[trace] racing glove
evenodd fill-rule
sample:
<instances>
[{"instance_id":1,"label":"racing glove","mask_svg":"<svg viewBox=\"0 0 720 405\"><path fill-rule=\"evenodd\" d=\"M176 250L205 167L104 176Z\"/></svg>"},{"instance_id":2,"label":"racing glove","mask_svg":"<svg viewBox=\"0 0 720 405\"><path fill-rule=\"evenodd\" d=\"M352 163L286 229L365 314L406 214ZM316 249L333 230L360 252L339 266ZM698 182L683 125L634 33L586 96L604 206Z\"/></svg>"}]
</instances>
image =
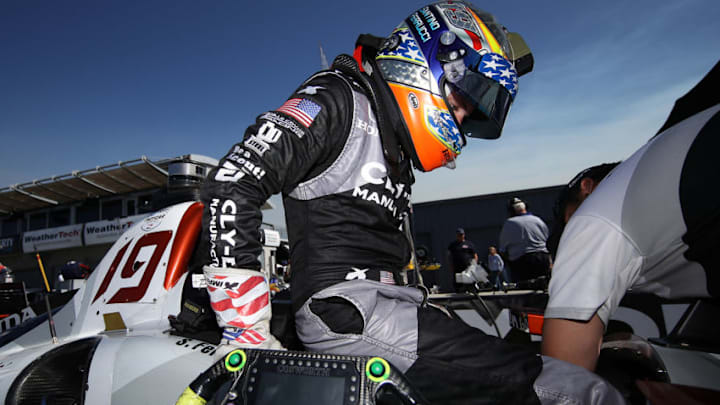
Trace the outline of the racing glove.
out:
<instances>
[{"instance_id":1,"label":"racing glove","mask_svg":"<svg viewBox=\"0 0 720 405\"><path fill-rule=\"evenodd\" d=\"M204 265L203 269L211 304L217 319L218 325L224 329L223 336L223 341L232 345L247 348L284 350L280 343L270 332L271 308L269 286L264 274L254 270L231 268L218 268Z\"/></svg>"}]
</instances>

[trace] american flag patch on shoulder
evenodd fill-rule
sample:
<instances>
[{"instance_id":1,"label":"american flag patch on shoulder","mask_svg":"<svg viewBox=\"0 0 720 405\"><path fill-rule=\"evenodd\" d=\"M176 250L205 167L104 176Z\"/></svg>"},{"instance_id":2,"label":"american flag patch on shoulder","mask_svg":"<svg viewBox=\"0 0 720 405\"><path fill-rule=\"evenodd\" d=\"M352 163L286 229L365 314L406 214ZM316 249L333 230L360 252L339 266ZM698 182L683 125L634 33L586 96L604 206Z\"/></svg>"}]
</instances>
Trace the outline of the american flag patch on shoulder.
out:
<instances>
[{"instance_id":1,"label":"american flag patch on shoulder","mask_svg":"<svg viewBox=\"0 0 720 405\"><path fill-rule=\"evenodd\" d=\"M287 100L281 107L279 107L276 111L286 114L294 118L304 126L307 128L312 124L315 118L322 108L321 106L307 99L295 98Z\"/></svg>"}]
</instances>

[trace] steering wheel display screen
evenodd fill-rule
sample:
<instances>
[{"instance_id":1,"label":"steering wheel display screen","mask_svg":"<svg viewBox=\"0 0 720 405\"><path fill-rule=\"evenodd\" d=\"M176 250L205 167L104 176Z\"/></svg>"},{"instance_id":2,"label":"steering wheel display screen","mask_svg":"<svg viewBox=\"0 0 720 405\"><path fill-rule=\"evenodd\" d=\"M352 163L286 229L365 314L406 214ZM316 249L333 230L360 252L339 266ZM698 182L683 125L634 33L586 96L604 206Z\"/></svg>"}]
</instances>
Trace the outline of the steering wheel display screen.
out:
<instances>
[{"instance_id":1,"label":"steering wheel display screen","mask_svg":"<svg viewBox=\"0 0 720 405\"><path fill-rule=\"evenodd\" d=\"M262 353L251 361L239 385L242 389L242 396L247 398L247 405L285 405L289 404L306 405L358 405L362 398L363 376L360 372L361 365L349 358L336 355L302 354L289 352L274 354Z\"/></svg>"},{"instance_id":2,"label":"steering wheel display screen","mask_svg":"<svg viewBox=\"0 0 720 405\"><path fill-rule=\"evenodd\" d=\"M330 405L343 404L346 385L345 377L326 376L322 377L302 375L290 375L265 371L260 378L255 388L255 403L266 405L286 405L290 403L301 405L305 404L324 405Z\"/></svg>"}]
</instances>

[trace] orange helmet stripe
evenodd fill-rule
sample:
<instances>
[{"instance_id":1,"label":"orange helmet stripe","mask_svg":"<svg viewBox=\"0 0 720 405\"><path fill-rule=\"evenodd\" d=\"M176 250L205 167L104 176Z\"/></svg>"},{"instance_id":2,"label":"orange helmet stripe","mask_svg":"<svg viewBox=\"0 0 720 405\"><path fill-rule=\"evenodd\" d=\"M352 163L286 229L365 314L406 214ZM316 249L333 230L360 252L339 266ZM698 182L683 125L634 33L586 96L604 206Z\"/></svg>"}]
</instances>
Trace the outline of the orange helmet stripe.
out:
<instances>
[{"instance_id":1,"label":"orange helmet stripe","mask_svg":"<svg viewBox=\"0 0 720 405\"><path fill-rule=\"evenodd\" d=\"M415 151L425 172L444 165L455 158L460 153L452 150L451 146L434 134L426 124L425 107L448 110L448 108L443 98L426 91L393 83L388 83L398 103L407 104L400 108L412 139Z\"/></svg>"}]
</instances>

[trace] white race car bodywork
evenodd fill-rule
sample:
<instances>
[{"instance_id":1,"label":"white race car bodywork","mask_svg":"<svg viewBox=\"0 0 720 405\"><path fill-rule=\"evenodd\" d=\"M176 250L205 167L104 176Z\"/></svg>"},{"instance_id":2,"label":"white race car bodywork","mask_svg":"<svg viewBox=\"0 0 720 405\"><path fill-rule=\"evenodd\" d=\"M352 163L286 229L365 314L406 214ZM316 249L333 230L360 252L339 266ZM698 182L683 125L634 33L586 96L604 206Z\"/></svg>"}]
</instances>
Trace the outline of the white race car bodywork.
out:
<instances>
[{"instance_id":1,"label":"white race car bodywork","mask_svg":"<svg viewBox=\"0 0 720 405\"><path fill-rule=\"evenodd\" d=\"M66 344L91 337L99 337L86 376L85 404L165 404L174 402L192 379L222 356L223 350L207 343L170 335L168 315L176 315L180 312L182 289L187 273L187 267L199 234L203 206L195 201L169 207L146 218L132 227L112 246L85 284L66 305L53 315L58 342L54 345L47 320L6 343L0 348L0 398L6 398L17 378L30 363L43 361L43 355Z\"/></svg>"}]
</instances>

